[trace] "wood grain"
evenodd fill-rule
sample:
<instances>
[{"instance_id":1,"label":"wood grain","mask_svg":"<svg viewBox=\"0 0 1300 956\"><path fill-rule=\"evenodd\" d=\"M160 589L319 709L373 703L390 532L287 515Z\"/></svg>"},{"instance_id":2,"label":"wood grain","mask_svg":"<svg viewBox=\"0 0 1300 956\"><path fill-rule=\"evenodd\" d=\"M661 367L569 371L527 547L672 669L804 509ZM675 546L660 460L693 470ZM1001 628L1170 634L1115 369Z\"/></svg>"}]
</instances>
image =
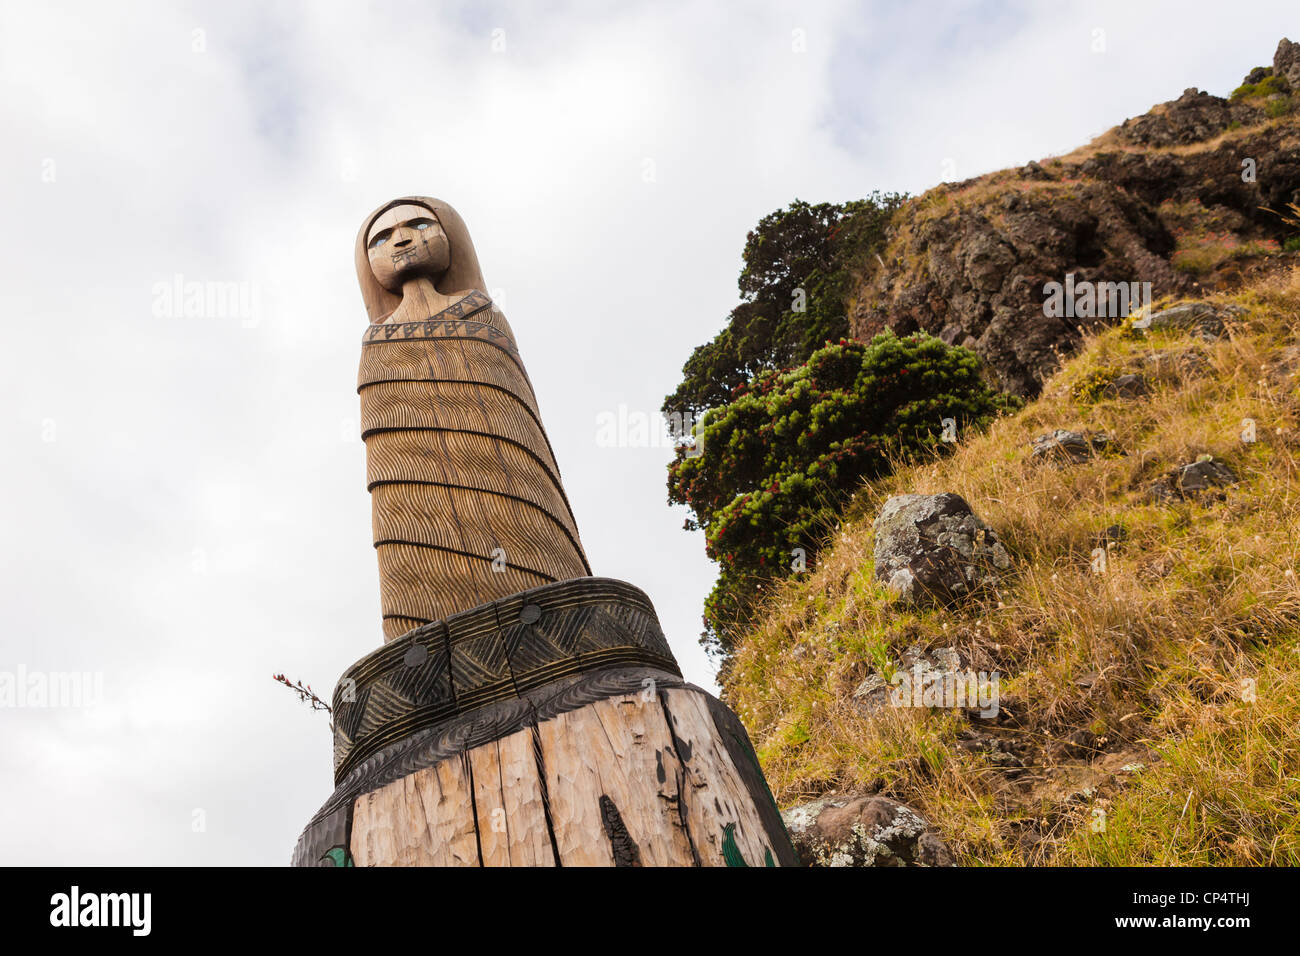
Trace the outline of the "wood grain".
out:
<instances>
[{"instance_id":1,"label":"wood grain","mask_svg":"<svg viewBox=\"0 0 1300 956\"><path fill-rule=\"evenodd\" d=\"M666 723L656 698L645 703L639 695L626 695L597 702L540 724L538 730L550 801L551 823L563 866L662 865L693 865L693 856L678 808L676 761ZM620 824L635 851L620 855L615 852ZM618 817L611 821L610 803Z\"/></svg>"},{"instance_id":2,"label":"wood grain","mask_svg":"<svg viewBox=\"0 0 1300 956\"><path fill-rule=\"evenodd\" d=\"M555 457L509 323L487 294L467 227L451 207L428 196L389 202L366 218L356 242L358 277L369 318L357 380L386 643L347 669L334 694L335 793L303 832L293 858L296 865L425 866L761 866L796 862L744 729L728 710L698 689L684 685L648 597L626 583L591 577Z\"/></svg>"},{"instance_id":3,"label":"wood grain","mask_svg":"<svg viewBox=\"0 0 1300 956\"><path fill-rule=\"evenodd\" d=\"M648 691L607 696L446 758L355 799L351 847L358 865L465 865L524 866L755 866L790 865L795 862L783 830L768 830L748 779L733 762L730 746L710 710L718 705L696 687L653 687Z\"/></svg>"},{"instance_id":4,"label":"wood grain","mask_svg":"<svg viewBox=\"0 0 1300 956\"><path fill-rule=\"evenodd\" d=\"M479 866L477 833L473 816L469 761L461 756L442 761L360 797L354 806L351 842L352 855L357 866Z\"/></svg>"},{"instance_id":5,"label":"wood grain","mask_svg":"<svg viewBox=\"0 0 1300 956\"><path fill-rule=\"evenodd\" d=\"M505 316L488 295L468 229L454 209L433 197L403 197L370 213L358 234L356 248L358 278L370 323L364 336L357 385L361 401L361 430L367 453L367 486L372 494L373 531L379 569L385 641L391 641L418 626L540 584L591 575L532 387Z\"/></svg>"},{"instance_id":6,"label":"wood grain","mask_svg":"<svg viewBox=\"0 0 1300 956\"><path fill-rule=\"evenodd\" d=\"M764 866L772 854L772 844L745 779L734 763L711 715L705 695L688 689L665 689L660 694L681 761L684 813L693 843L704 865L737 865L736 861L728 858L725 844L732 841L748 866Z\"/></svg>"},{"instance_id":7,"label":"wood grain","mask_svg":"<svg viewBox=\"0 0 1300 956\"><path fill-rule=\"evenodd\" d=\"M496 742L474 748L470 752L475 788L476 824L480 837L483 866L553 866L555 862L550 840L541 782L538 775L533 732L528 729L510 735Z\"/></svg>"}]
</instances>

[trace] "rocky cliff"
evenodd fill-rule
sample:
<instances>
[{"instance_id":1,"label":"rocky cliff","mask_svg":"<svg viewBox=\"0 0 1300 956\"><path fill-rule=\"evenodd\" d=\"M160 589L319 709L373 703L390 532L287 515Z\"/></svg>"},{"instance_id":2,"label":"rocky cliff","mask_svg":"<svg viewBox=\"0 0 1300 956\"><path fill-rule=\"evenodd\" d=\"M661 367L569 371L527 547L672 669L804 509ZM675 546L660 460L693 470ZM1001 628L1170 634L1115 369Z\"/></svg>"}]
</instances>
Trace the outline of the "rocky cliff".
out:
<instances>
[{"instance_id":1,"label":"rocky cliff","mask_svg":"<svg viewBox=\"0 0 1300 956\"><path fill-rule=\"evenodd\" d=\"M1271 67L1255 68L1228 100L1194 89L1116 127L1074 153L931 189L900 210L877 268L859 277L849 313L852 335L865 339L889 327L902 334L921 329L974 349L1005 389L1027 396L1037 394L1064 354L1077 348L1082 329L1123 319L1124 314L1048 315L1044 308L1044 287L1072 275L1076 283L1149 283L1153 297L1235 287L1291 256L1283 243L1295 230L1280 219L1288 204L1300 202L1300 44L1282 39Z\"/></svg>"}]
</instances>

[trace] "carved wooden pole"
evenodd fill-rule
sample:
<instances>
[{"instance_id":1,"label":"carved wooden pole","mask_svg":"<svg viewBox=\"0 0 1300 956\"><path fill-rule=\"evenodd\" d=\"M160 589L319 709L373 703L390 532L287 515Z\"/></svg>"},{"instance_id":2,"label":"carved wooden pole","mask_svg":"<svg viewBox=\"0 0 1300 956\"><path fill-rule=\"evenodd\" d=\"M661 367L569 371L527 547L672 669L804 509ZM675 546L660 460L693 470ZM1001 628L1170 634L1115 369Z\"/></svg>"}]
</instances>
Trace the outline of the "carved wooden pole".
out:
<instances>
[{"instance_id":1,"label":"carved wooden pole","mask_svg":"<svg viewBox=\"0 0 1300 956\"><path fill-rule=\"evenodd\" d=\"M406 197L368 215L356 242L358 275L369 316L358 382L379 568L385 645L347 669L334 693L335 792L304 830L294 855L294 865L792 865L797 861L743 726L722 703L683 680L648 597L627 583L592 577L532 389L505 317L489 298L464 221L448 204L428 197Z\"/></svg>"}]
</instances>

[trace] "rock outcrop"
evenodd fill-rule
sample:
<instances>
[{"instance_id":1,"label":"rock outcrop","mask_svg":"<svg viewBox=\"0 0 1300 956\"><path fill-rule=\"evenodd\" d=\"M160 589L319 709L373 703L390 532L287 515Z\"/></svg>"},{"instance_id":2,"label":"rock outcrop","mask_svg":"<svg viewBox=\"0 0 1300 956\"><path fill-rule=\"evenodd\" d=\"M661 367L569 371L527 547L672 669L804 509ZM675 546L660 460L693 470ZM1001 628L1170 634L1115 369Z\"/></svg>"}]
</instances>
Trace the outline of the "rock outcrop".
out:
<instances>
[{"instance_id":1,"label":"rock outcrop","mask_svg":"<svg viewBox=\"0 0 1300 956\"><path fill-rule=\"evenodd\" d=\"M928 651L914 644L901 653L898 671L893 682L887 681L880 673L872 673L859 684L852 694L852 700L866 714L874 714L889 706L911 706L914 700L913 685L923 688L927 683L941 687L952 686L959 680L964 680L967 663L960 651L952 647L941 647ZM975 707L976 701L968 701L971 707ZM967 701L963 700L960 706L966 706Z\"/></svg>"},{"instance_id":2,"label":"rock outcrop","mask_svg":"<svg viewBox=\"0 0 1300 956\"><path fill-rule=\"evenodd\" d=\"M1176 100L1161 105L1140 117L1127 120L1116 130L1117 137L1126 142L1141 146L1166 147L1198 143L1217 135L1233 123L1248 125L1260 122L1265 114L1260 106L1246 102L1232 102L1191 87Z\"/></svg>"},{"instance_id":3,"label":"rock outcrop","mask_svg":"<svg viewBox=\"0 0 1300 956\"><path fill-rule=\"evenodd\" d=\"M1280 42L1274 56L1273 67L1273 75L1277 76L1286 82L1291 92L1300 94L1300 43L1283 38Z\"/></svg>"},{"instance_id":4,"label":"rock outcrop","mask_svg":"<svg viewBox=\"0 0 1300 956\"><path fill-rule=\"evenodd\" d=\"M801 860L806 866L827 867L928 866L955 866L952 851L924 818L904 805L877 795L849 795L826 796L785 811L783 818Z\"/></svg>"},{"instance_id":5,"label":"rock outcrop","mask_svg":"<svg viewBox=\"0 0 1300 956\"><path fill-rule=\"evenodd\" d=\"M1235 473L1225 464L1205 455L1196 461L1176 468L1156 480L1150 487L1150 496L1159 501L1167 501L1196 498L1221 487L1236 483L1238 479Z\"/></svg>"},{"instance_id":6,"label":"rock outcrop","mask_svg":"<svg viewBox=\"0 0 1300 956\"><path fill-rule=\"evenodd\" d=\"M1152 313L1134 323L1134 328L1158 330L1174 330L1192 333L1208 341L1215 340L1223 335L1226 328L1224 317L1207 303L1198 301L1181 304Z\"/></svg>"},{"instance_id":7,"label":"rock outcrop","mask_svg":"<svg viewBox=\"0 0 1300 956\"><path fill-rule=\"evenodd\" d=\"M875 522L875 576L895 592L902 602L919 605L951 603L997 581L998 572L1011 568L1010 558L994 531L973 513L968 503L960 495L944 493L935 495L908 494L888 499Z\"/></svg>"},{"instance_id":8,"label":"rock outcrop","mask_svg":"<svg viewBox=\"0 0 1300 956\"><path fill-rule=\"evenodd\" d=\"M1109 436L1102 434L1090 435L1062 429L1055 429L1052 433L1038 437L1031 442L1031 458L1036 461L1063 464L1078 464L1104 452L1112 445Z\"/></svg>"}]
</instances>

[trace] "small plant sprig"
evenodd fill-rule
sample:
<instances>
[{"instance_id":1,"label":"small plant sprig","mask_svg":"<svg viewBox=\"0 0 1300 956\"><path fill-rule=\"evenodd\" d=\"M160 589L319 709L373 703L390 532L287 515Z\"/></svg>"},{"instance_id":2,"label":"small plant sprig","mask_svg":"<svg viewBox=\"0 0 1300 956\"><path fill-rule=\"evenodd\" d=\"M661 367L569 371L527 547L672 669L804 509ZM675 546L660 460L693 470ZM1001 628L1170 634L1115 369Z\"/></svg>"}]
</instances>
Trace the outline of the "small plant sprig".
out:
<instances>
[{"instance_id":1,"label":"small plant sprig","mask_svg":"<svg viewBox=\"0 0 1300 956\"><path fill-rule=\"evenodd\" d=\"M296 693L301 701L309 703L313 710L322 710L332 715L332 707L316 695L309 685L304 685L301 681L291 682L283 673L273 675L273 679L287 687Z\"/></svg>"}]
</instances>

